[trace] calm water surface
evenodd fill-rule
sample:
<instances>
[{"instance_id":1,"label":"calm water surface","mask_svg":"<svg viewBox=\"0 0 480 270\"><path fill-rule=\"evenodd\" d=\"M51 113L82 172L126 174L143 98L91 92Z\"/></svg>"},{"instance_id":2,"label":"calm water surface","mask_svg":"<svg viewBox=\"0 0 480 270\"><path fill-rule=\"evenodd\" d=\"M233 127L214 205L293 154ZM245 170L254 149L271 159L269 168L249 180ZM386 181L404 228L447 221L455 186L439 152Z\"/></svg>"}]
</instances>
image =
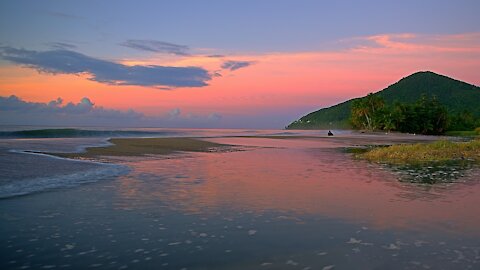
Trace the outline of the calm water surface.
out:
<instances>
[{"instance_id":1,"label":"calm water surface","mask_svg":"<svg viewBox=\"0 0 480 270\"><path fill-rule=\"evenodd\" d=\"M185 153L168 156L117 158L109 162L129 169L97 182L0 200L0 269L108 268L113 269L416 269L480 269L480 169L472 166L460 169L457 176L444 183L430 185L405 181L407 176L419 174L414 170L398 170L353 159L344 149L350 143L317 139L214 138L210 141L240 145L239 151L212 153ZM71 170L89 170L99 164L71 165ZM41 156L51 162L69 162Z\"/></svg>"}]
</instances>

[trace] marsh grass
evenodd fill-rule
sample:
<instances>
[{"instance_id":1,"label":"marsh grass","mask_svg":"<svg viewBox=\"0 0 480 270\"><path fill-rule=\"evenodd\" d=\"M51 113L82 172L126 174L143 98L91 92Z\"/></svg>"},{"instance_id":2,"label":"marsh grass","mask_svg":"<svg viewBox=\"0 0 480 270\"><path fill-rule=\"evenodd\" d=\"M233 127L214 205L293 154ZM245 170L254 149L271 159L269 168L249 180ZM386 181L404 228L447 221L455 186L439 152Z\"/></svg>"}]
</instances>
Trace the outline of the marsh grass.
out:
<instances>
[{"instance_id":1,"label":"marsh grass","mask_svg":"<svg viewBox=\"0 0 480 270\"><path fill-rule=\"evenodd\" d=\"M480 138L466 142L455 142L444 140L438 141L431 143L403 144L394 145L386 147L382 147L374 148L364 153L356 155L358 156L374 162L391 164L414 163L420 163L443 162L455 160L463 160L480 162Z\"/></svg>"},{"instance_id":2,"label":"marsh grass","mask_svg":"<svg viewBox=\"0 0 480 270\"><path fill-rule=\"evenodd\" d=\"M445 135L450 136L457 136L468 137L472 137L479 136L480 132L480 128L478 132L474 130L475 131L447 131L445 134Z\"/></svg>"}]
</instances>

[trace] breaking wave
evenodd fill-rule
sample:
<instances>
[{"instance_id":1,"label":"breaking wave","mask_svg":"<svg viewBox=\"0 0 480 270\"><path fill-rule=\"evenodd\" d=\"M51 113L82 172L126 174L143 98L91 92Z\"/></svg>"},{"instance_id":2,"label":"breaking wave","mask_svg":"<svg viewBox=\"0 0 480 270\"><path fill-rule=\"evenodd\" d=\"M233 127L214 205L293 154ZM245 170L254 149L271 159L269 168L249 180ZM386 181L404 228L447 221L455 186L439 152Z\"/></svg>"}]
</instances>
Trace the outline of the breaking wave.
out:
<instances>
[{"instance_id":1,"label":"breaking wave","mask_svg":"<svg viewBox=\"0 0 480 270\"><path fill-rule=\"evenodd\" d=\"M69 128L63 128L61 129L43 129L31 130L9 131L0 131L0 138L67 138L90 137L149 137L168 136L172 136L177 133L173 131L152 131L130 130L89 130Z\"/></svg>"}]
</instances>

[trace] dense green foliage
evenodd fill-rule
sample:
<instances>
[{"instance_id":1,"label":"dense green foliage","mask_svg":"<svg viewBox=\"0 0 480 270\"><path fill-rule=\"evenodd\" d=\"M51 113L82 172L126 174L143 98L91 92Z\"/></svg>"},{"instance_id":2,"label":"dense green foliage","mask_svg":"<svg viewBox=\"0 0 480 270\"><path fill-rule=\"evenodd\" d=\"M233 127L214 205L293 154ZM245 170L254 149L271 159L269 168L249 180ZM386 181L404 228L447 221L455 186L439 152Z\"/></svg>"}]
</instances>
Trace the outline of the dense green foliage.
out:
<instances>
[{"instance_id":1,"label":"dense green foliage","mask_svg":"<svg viewBox=\"0 0 480 270\"><path fill-rule=\"evenodd\" d=\"M449 127L450 130L465 131L469 130L467 131L473 130L477 127L480 127L480 117L476 119L472 113L470 111L464 110L463 112L457 113L450 116Z\"/></svg>"},{"instance_id":2,"label":"dense green foliage","mask_svg":"<svg viewBox=\"0 0 480 270\"><path fill-rule=\"evenodd\" d=\"M352 124L355 128L373 130L378 130L397 131L411 133L428 134L432 135L439 134L443 134L446 130L448 122L448 113L446 107L440 104L435 96L429 98L424 95L413 103L405 103L395 102L392 106L387 106L381 96L370 94L367 97L354 101L352 106L351 119Z\"/></svg>"},{"instance_id":3,"label":"dense green foliage","mask_svg":"<svg viewBox=\"0 0 480 270\"><path fill-rule=\"evenodd\" d=\"M467 110L474 119L480 119L480 87L479 87L431 72L417 72L378 92L372 95L382 97L386 106L392 106L397 102L404 104L413 104L419 100L423 95L427 97L435 96L438 102L447 108L450 117L450 129L464 129L465 127L471 127L471 123L463 113ZM286 129L298 129L353 128L349 120L351 117L352 106L357 99L353 99L334 106L313 112L288 125ZM458 124L465 122L466 126L461 128ZM479 123L474 123L477 128Z\"/></svg>"},{"instance_id":4,"label":"dense green foliage","mask_svg":"<svg viewBox=\"0 0 480 270\"><path fill-rule=\"evenodd\" d=\"M366 97L361 99L357 99L352 102L351 113L351 122L353 126L362 129L374 130L386 127L385 126L386 120L385 114L389 111L387 109L386 111L384 99L378 96L371 93Z\"/></svg>"}]
</instances>

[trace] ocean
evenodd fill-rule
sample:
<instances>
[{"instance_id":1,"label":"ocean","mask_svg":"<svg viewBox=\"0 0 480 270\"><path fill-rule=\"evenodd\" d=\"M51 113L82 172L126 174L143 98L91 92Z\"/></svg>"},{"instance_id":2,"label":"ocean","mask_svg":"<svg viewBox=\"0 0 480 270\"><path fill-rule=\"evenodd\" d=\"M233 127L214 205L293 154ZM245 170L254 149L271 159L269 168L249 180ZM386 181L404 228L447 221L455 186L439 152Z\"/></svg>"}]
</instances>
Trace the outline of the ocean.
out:
<instances>
[{"instance_id":1,"label":"ocean","mask_svg":"<svg viewBox=\"0 0 480 270\"><path fill-rule=\"evenodd\" d=\"M478 269L480 264L480 216L477 209L480 202L480 169L475 165L440 165L427 168L402 168L370 163L354 158L348 148L370 142L421 140L420 136L359 134L348 131L334 131L335 138L328 138L325 131L255 130L143 129L73 127L63 128L41 127L3 127L0 132L0 269L87 269L331 269ZM207 152L185 152L156 156L103 158L96 160L70 160L41 153L82 152L86 147L108 145L108 139L119 137L147 138L156 137L195 137L214 142L238 146L235 151ZM441 180L436 184L428 184L417 180L432 175Z\"/></svg>"}]
</instances>

